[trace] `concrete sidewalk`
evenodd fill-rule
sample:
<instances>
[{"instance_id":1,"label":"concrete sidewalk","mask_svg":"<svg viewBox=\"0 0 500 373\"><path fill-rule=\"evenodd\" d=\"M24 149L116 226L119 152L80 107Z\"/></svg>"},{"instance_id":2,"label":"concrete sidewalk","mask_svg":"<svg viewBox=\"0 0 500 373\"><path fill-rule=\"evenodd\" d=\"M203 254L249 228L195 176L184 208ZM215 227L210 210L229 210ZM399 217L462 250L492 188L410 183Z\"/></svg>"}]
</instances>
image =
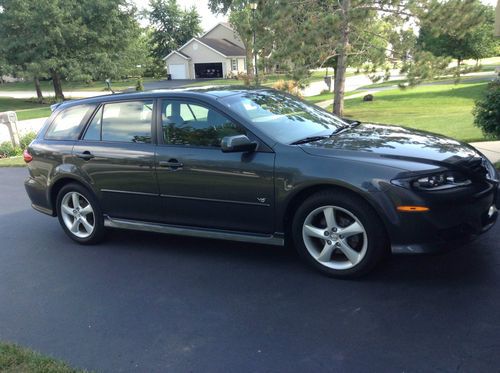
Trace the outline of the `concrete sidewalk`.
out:
<instances>
[{"instance_id":1,"label":"concrete sidewalk","mask_svg":"<svg viewBox=\"0 0 500 373\"><path fill-rule=\"evenodd\" d=\"M38 118L36 119L32 119L28 120L18 121L17 124L18 131L20 136L26 135L28 133L33 132L38 133L43 126L47 118ZM6 125L0 125L0 144L7 141L10 141L10 137L8 129Z\"/></svg>"},{"instance_id":2,"label":"concrete sidewalk","mask_svg":"<svg viewBox=\"0 0 500 373\"><path fill-rule=\"evenodd\" d=\"M499 162L500 162L500 141L487 141L483 142L477 142L471 143L469 144L473 146L476 148L482 153L491 161L494 163Z\"/></svg>"}]
</instances>

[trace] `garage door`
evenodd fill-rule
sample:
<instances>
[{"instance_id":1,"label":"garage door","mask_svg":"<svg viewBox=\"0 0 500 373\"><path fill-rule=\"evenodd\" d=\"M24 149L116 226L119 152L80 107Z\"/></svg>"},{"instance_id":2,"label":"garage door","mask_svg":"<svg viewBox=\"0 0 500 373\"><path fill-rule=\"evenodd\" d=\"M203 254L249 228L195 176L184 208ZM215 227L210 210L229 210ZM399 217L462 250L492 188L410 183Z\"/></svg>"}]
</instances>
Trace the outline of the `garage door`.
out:
<instances>
[{"instance_id":1,"label":"garage door","mask_svg":"<svg viewBox=\"0 0 500 373\"><path fill-rule=\"evenodd\" d=\"M222 63L197 63L194 65L195 69L196 78L222 78L223 76L223 70Z\"/></svg>"},{"instance_id":2,"label":"garage door","mask_svg":"<svg viewBox=\"0 0 500 373\"><path fill-rule=\"evenodd\" d=\"M171 78L174 79L187 79L186 68L187 67L183 64L173 64L169 65L169 73L171 74Z\"/></svg>"}]
</instances>

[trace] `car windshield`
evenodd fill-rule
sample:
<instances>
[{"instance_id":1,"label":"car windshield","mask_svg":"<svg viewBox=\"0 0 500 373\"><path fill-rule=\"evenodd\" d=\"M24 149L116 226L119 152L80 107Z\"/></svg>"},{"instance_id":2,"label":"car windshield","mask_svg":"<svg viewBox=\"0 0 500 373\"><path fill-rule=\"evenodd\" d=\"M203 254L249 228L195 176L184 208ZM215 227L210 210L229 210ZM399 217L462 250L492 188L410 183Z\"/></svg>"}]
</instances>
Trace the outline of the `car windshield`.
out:
<instances>
[{"instance_id":1,"label":"car windshield","mask_svg":"<svg viewBox=\"0 0 500 373\"><path fill-rule=\"evenodd\" d=\"M244 118L248 120L261 131L278 142L286 144L291 144L307 138L319 136L328 136L349 124L332 114L325 111L320 108L288 95L274 91L263 91L246 92L241 94L228 96L222 99L221 102Z\"/></svg>"}]
</instances>

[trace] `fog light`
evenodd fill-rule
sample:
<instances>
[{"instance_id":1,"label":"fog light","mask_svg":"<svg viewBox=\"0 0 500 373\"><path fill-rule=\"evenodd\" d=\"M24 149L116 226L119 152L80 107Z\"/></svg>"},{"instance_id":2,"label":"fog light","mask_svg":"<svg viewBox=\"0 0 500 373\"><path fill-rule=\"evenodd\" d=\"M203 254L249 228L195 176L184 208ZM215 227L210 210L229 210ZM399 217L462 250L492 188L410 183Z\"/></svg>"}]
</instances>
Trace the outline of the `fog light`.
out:
<instances>
[{"instance_id":1,"label":"fog light","mask_svg":"<svg viewBox=\"0 0 500 373\"><path fill-rule=\"evenodd\" d=\"M490 206L490 207L488 211L488 218L494 217L492 216L498 211L495 205L494 205Z\"/></svg>"}]
</instances>

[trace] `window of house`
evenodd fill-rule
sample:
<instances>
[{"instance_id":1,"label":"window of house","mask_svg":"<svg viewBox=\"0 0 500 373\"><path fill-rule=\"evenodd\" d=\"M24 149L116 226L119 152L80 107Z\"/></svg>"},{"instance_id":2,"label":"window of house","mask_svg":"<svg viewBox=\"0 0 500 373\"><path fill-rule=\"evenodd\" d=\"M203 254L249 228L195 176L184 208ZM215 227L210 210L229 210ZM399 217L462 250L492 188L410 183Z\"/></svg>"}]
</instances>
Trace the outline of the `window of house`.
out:
<instances>
[{"instance_id":1,"label":"window of house","mask_svg":"<svg viewBox=\"0 0 500 373\"><path fill-rule=\"evenodd\" d=\"M238 63L237 59L231 59L231 63L232 69L233 71L237 71L238 69Z\"/></svg>"}]
</instances>

